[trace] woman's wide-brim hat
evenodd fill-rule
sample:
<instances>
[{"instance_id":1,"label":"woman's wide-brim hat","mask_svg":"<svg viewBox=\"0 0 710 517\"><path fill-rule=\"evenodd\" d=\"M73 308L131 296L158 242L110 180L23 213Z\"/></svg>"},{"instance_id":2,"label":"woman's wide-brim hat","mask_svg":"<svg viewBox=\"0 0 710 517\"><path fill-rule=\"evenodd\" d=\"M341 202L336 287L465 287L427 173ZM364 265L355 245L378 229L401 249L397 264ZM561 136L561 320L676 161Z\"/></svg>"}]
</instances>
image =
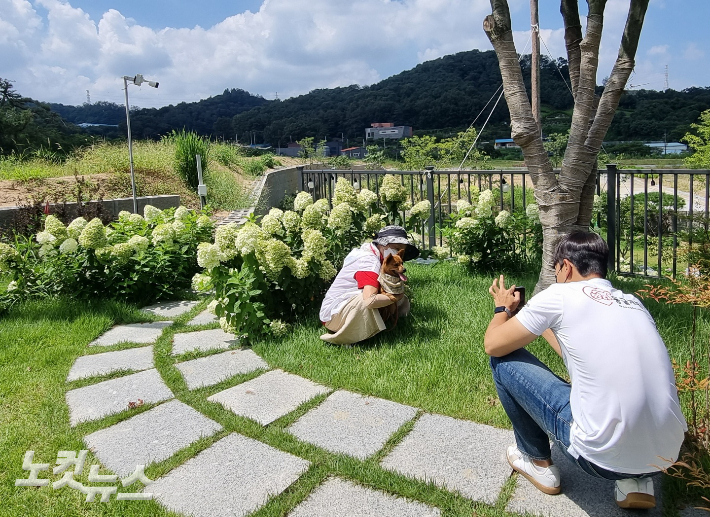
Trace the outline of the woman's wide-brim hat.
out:
<instances>
[{"instance_id":1,"label":"woman's wide-brim hat","mask_svg":"<svg viewBox=\"0 0 710 517\"><path fill-rule=\"evenodd\" d=\"M372 242L384 247L390 244L402 244L406 245L405 251L403 259L405 261L414 259L418 257L420 253L419 249L408 241L406 230L403 227L391 225L392 226L387 226L378 232Z\"/></svg>"}]
</instances>

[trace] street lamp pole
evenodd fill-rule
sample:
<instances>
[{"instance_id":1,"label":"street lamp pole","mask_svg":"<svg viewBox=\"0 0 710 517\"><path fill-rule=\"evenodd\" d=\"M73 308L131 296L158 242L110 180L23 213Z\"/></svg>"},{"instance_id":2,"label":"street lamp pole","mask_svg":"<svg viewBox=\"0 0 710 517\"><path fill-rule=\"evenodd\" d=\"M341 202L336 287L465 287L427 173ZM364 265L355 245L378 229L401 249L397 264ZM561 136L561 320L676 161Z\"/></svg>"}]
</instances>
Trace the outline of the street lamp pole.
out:
<instances>
[{"instance_id":1,"label":"street lamp pole","mask_svg":"<svg viewBox=\"0 0 710 517\"><path fill-rule=\"evenodd\" d=\"M140 86L142 83L147 82L151 87L158 88L159 83L154 81L146 81L141 74L137 74L136 76L123 76L125 97L125 101L127 124L127 130L129 153L129 160L133 202L133 213L138 213L137 201L136 184L135 180L132 147L132 139L130 121L128 93L128 82Z\"/></svg>"}]
</instances>

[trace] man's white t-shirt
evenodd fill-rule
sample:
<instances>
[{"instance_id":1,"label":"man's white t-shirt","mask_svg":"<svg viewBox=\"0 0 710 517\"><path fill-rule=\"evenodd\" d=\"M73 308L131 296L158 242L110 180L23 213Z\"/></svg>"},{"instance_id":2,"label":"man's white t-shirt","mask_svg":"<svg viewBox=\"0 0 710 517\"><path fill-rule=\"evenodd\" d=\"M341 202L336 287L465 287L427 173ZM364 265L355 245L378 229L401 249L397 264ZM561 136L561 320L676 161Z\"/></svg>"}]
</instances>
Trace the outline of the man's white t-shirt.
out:
<instances>
[{"instance_id":1,"label":"man's white t-shirt","mask_svg":"<svg viewBox=\"0 0 710 517\"><path fill-rule=\"evenodd\" d=\"M574 457L580 456L608 470L622 473L637 474L652 472L676 460L687 426L679 405L673 371L666 348L649 313L637 298L614 288L607 279L596 278L588 280L552 285L532 298L518 313L517 318L526 329L539 336L549 327L557 338L571 381L570 405L573 417L569 451Z\"/></svg>"},{"instance_id":2,"label":"man's white t-shirt","mask_svg":"<svg viewBox=\"0 0 710 517\"><path fill-rule=\"evenodd\" d=\"M362 292L354 275L360 271L372 272L375 276L379 273L381 266L380 254L376 246L370 243L365 243L359 248L353 250L345 257L344 264L326 294L319 313L321 322L328 323L335 314L339 313L343 306L354 296Z\"/></svg>"}]
</instances>

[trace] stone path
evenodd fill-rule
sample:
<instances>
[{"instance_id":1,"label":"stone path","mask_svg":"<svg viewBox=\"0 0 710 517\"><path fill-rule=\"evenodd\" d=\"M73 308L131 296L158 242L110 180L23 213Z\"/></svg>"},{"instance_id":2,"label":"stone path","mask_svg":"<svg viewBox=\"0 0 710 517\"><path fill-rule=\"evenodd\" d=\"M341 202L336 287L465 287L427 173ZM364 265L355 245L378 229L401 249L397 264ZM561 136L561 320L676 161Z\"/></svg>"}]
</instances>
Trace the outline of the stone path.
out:
<instances>
[{"instance_id":1,"label":"stone path","mask_svg":"<svg viewBox=\"0 0 710 517\"><path fill-rule=\"evenodd\" d=\"M329 395L284 430L298 439L332 453L343 454L364 462L377 454L400 428L417 417L419 409L390 401L331 388L279 369L274 370L252 350L228 349L237 345L233 337L217 329L174 334L171 357L189 352L201 356L174 363L190 391L226 381L234 385L203 399L266 427L318 396ZM125 419L83 437L86 444L107 469L121 476L129 475L137 466L163 462L200 439L210 439L224 427L183 401L176 400L154 365L154 346L138 346L123 350L89 354L78 358L68 373L67 382L109 374L126 375L66 391L71 426L125 412ZM168 509L188 516L246 516L264 506L270 498L282 493L308 470L311 462L235 432L222 437L145 488ZM514 442L513 432L450 417L424 413L380 461L381 468L458 493L465 498L490 505L496 504L511 472L504 456L507 445ZM613 500L613 483L588 477L553 449L554 458L562 470L562 495L545 496L522 477L518 477L513 495L507 501L507 512L545 517L611 517L661 514L660 487L656 479L657 509L633 512L619 510ZM410 517L439 516L441 509L337 477L328 477L289 513L290 517L373 516ZM171 321L116 326L92 342L90 346L110 346L122 343L154 344ZM198 302L159 303L143 310L164 318L176 318L193 309ZM188 323L196 325L216 324L215 316L203 311ZM245 383L232 377L252 372L258 375ZM145 404L157 405L130 417L130 412ZM681 515L694 516L696 511L686 508Z\"/></svg>"}]
</instances>

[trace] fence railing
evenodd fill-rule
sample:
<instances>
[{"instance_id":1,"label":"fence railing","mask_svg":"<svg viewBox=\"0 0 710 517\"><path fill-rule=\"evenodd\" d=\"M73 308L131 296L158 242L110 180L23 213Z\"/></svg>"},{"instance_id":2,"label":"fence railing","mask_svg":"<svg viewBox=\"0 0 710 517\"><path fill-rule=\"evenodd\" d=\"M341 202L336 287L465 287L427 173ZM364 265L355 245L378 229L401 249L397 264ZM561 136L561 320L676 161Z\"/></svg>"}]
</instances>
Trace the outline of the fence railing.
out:
<instances>
[{"instance_id":1,"label":"fence railing","mask_svg":"<svg viewBox=\"0 0 710 517\"><path fill-rule=\"evenodd\" d=\"M596 191L606 203L606 208L595 215L593 223L607 240L610 248L609 269L620 274L656 277L675 276L680 267L683 271L688 266L687 252L693 245L694 234L701 230L708 232L710 189L710 170L618 169L614 164L597 172ZM471 200L472 187L478 190L491 189L496 196L498 207L512 212L525 209L528 204L535 202L532 181L527 170L466 170L458 171L438 170L408 171L360 170L306 170L299 166L298 189L311 193L314 199L327 198L331 204L337 179L343 177L349 180L356 189L367 188L379 194L382 177L394 174L408 190L411 205L426 199L431 203L430 216L422 229L421 244L426 250L443 243L443 231L459 199Z\"/></svg>"}]
</instances>

